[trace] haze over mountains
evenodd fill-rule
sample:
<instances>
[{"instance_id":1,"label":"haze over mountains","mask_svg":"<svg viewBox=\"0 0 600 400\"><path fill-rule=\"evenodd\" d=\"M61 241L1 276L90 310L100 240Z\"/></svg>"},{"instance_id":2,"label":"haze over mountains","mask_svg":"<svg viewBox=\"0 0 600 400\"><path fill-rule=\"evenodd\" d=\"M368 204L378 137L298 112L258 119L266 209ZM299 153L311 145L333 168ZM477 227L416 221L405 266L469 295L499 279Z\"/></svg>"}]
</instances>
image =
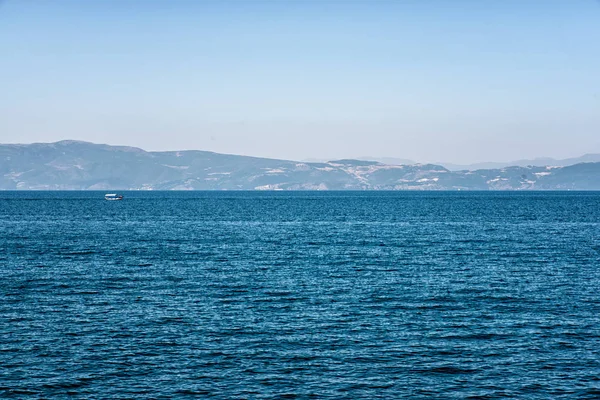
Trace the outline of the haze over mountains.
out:
<instances>
[{"instance_id":1,"label":"haze over mountains","mask_svg":"<svg viewBox=\"0 0 600 400\"><path fill-rule=\"evenodd\" d=\"M440 164L452 171L503 168L511 166L519 166L523 167L532 166L568 166L581 163L600 162L600 154L585 154L585 155L578 157L563 159L545 158L525 159L508 162L483 162L471 164L464 164L442 163Z\"/></svg>"},{"instance_id":2,"label":"haze over mountains","mask_svg":"<svg viewBox=\"0 0 600 400\"><path fill-rule=\"evenodd\" d=\"M519 166L523 167L532 166L568 166L580 163L595 162L600 162L600 154L587 154L578 157L563 159L556 159L547 157L530 159L524 159L507 162L483 162L467 164L459 164L443 162L436 162L435 164L440 165L451 171L489 169L503 168L513 166ZM417 164L418 162L413 160L401 158L385 157L362 156L356 158L357 160L376 161L384 164L395 165L407 165ZM306 159L305 162L325 162L328 160L314 159Z\"/></svg>"},{"instance_id":3,"label":"haze over mountains","mask_svg":"<svg viewBox=\"0 0 600 400\"><path fill-rule=\"evenodd\" d=\"M430 164L394 165L374 160L335 160L324 162L302 162L223 154L204 151L179 151L149 152L135 147L115 146L68 140L54 143L12 144L0 145L0 189L7 190L533 190L600 190L600 155L589 154L577 159L563 160L542 159L517 161L513 167L500 164L494 168L479 168L472 170L452 170L451 166Z\"/></svg>"}]
</instances>

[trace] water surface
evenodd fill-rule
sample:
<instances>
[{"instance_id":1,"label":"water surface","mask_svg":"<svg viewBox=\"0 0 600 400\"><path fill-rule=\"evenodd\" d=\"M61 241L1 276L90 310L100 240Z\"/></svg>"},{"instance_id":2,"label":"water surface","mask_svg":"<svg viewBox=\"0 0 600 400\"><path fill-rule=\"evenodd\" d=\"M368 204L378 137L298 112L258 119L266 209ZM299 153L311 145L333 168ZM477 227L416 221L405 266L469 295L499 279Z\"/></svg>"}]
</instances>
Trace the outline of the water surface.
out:
<instances>
[{"instance_id":1,"label":"water surface","mask_svg":"<svg viewBox=\"0 0 600 400\"><path fill-rule=\"evenodd\" d=\"M0 396L16 398L206 398L557 398L600 398L600 193L536 192L521 193L303 192L125 192L124 202L106 202L100 192L0 192Z\"/></svg>"}]
</instances>

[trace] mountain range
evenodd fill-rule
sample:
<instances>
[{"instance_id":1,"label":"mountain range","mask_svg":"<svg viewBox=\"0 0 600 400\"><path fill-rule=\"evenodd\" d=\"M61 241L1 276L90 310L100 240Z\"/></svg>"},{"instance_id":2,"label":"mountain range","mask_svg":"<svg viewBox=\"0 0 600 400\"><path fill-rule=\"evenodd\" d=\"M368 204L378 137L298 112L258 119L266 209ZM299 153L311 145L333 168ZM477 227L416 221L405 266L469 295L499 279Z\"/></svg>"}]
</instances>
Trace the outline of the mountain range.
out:
<instances>
[{"instance_id":1,"label":"mountain range","mask_svg":"<svg viewBox=\"0 0 600 400\"><path fill-rule=\"evenodd\" d=\"M511 166L519 166L523 167L532 166L569 166L582 163L600 162L600 154L585 154L585 155L578 157L563 159L545 158L524 159L507 162L485 162L470 164L439 163L451 171L466 170L491 169L504 168Z\"/></svg>"},{"instance_id":2,"label":"mountain range","mask_svg":"<svg viewBox=\"0 0 600 400\"><path fill-rule=\"evenodd\" d=\"M600 190L600 155L583 156L592 161L565 165L566 159L559 166L549 158L547 165L518 165L490 168L455 170L436 164L389 164L374 160L341 159L324 162L303 162L214 153L194 150L152 152L133 147L115 146L68 140L54 143L10 144L0 145L0 189L7 190Z\"/></svg>"},{"instance_id":3,"label":"mountain range","mask_svg":"<svg viewBox=\"0 0 600 400\"><path fill-rule=\"evenodd\" d=\"M504 168L512 166L520 166L524 167L531 166L568 166L580 163L600 162L600 154L587 154L578 157L563 159L556 159L547 157L530 159L523 159L507 162L483 162L467 164L459 164L444 162L436 162L435 165L440 165L451 171L490 169L495 169ZM417 162L409 159L389 157L360 156L355 158L359 160L376 161L384 164L395 165L407 165L417 164ZM305 162L324 162L327 160L321 159L306 159Z\"/></svg>"}]
</instances>

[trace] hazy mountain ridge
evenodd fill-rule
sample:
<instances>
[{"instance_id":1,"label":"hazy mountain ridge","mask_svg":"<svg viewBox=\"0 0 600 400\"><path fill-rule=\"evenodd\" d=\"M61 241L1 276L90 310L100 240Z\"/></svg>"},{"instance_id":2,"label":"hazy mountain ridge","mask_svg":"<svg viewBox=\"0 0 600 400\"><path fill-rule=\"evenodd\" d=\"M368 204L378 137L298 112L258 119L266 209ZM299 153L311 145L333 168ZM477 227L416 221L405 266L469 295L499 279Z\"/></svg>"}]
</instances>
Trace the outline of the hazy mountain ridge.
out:
<instances>
[{"instance_id":1,"label":"hazy mountain ridge","mask_svg":"<svg viewBox=\"0 0 600 400\"><path fill-rule=\"evenodd\" d=\"M459 164L439 161L433 164L442 166L451 171L455 171L489 169L499 169L514 166L519 166L523 167L532 166L569 166L581 163L587 163L600 162L600 154L589 153L579 157L560 159L545 157L530 159L523 159L507 162L481 162L469 164ZM389 157L382 157L363 156L354 158L357 160L374 161L391 165L407 165L417 164L417 162L409 159ZM327 160L311 159L306 159L305 162L324 162Z\"/></svg>"},{"instance_id":2,"label":"hazy mountain ridge","mask_svg":"<svg viewBox=\"0 0 600 400\"><path fill-rule=\"evenodd\" d=\"M519 166L523 167L532 166L555 166L560 167L569 166L582 163L593 163L600 162L600 154L584 154L583 156L564 159L556 159L547 157L531 159L524 159L507 162L483 162L471 164L438 163L452 171L467 170L490 169L506 168L512 166Z\"/></svg>"},{"instance_id":3,"label":"hazy mountain ridge","mask_svg":"<svg viewBox=\"0 0 600 400\"><path fill-rule=\"evenodd\" d=\"M564 167L546 166L518 166L470 171L452 171L440 165L430 164L392 165L371 161L343 159L325 162L301 162L222 154L197 150L157 152L149 152L134 147L114 146L75 141L62 141L53 143L15 144L0 145L0 189L7 190L178 190L531 190L600 190L600 162L578 164Z\"/></svg>"}]
</instances>

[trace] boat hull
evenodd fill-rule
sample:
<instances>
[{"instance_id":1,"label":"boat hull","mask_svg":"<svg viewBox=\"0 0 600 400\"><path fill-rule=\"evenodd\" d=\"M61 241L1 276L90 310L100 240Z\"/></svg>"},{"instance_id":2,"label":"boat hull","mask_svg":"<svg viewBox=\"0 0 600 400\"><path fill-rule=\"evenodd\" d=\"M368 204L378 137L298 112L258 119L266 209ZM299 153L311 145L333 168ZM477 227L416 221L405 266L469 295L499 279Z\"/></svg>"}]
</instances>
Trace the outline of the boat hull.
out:
<instances>
[{"instance_id":1,"label":"boat hull","mask_svg":"<svg viewBox=\"0 0 600 400\"><path fill-rule=\"evenodd\" d=\"M123 195L115 194L106 194L105 196L105 200L110 201L114 201L121 200L123 199Z\"/></svg>"}]
</instances>

